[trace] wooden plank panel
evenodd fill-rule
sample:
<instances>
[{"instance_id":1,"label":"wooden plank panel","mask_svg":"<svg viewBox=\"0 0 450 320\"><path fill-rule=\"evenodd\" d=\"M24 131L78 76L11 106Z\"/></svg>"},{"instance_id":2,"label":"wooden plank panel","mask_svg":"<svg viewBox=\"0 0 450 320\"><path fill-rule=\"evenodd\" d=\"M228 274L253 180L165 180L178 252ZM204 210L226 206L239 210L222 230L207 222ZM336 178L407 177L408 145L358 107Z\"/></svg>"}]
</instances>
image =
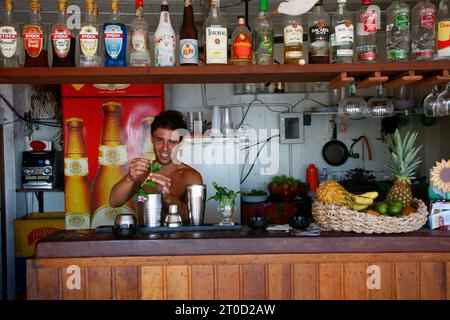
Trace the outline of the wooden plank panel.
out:
<instances>
[{"instance_id":1,"label":"wooden plank panel","mask_svg":"<svg viewBox=\"0 0 450 320\"><path fill-rule=\"evenodd\" d=\"M166 285L167 299L171 300L175 300L190 299L189 280L189 266L168 266L166 269Z\"/></svg>"},{"instance_id":2,"label":"wooden plank panel","mask_svg":"<svg viewBox=\"0 0 450 320\"><path fill-rule=\"evenodd\" d=\"M218 265L216 268L216 298L220 300L232 300L241 299L240 292L240 270L239 265Z\"/></svg>"},{"instance_id":3,"label":"wooden plank panel","mask_svg":"<svg viewBox=\"0 0 450 320\"><path fill-rule=\"evenodd\" d=\"M242 265L242 289L243 299L250 300L262 300L266 299L266 287L265 272L266 266L262 264L256 265Z\"/></svg>"},{"instance_id":4,"label":"wooden plank panel","mask_svg":"<svg viewBox=\"0 0 450 320\"><path fill-rule=\"evenodd\" d=\"M71 266L70 267L61 269L62 283L61 281L62 291L62 298L65 300L86 300L86 275L85 277L86 272L85 268L82 268Z\"/></svg>"},{"instance_id":5,"label":"wooden plank panel","mask_svg":"<svg viewBox=\"0 0 450 320\"><path fill-rule=\"evenodd\" d=\"M332 299L335 300L343 298L342 276L342 270L343 266L339 263L325 263L319 265L319 299L324 300L328 300Z\"/></svg>"},{"instance_id":6,"label":"wooden plank panel","mask_svg":"<svg viewBox=\"0 0 450 320\"><path fill-rule=\"evenodd\" d=\"M268 280L267 278L268 285L268 299L284 300L291 299L291 264L268 264Z\"/></svg>"},{"instance_id":7,"label":"wooden plank panel","mask_svg":"<svg viewBox=\"0 0 450 320\"><path fill-rule=\"evenodd\" d=\"M27 290L27 294L26 299L29 300L34 300L38 299L37 292L37 271L35 267L32 259L27 259L26 264L26 274Z\"/></svg>"},{"instance_id":8,"label":"wooden plank panel","mask_svg":"<svg viewBox=\"0 0 450 320\"><path fill-rule=\"evenodd\" d=\"M344 300L364 300L368 299L367 278L367 273L366 275L367 268L366 264L362 263L348 263L344 265Z\"/></svg>"},{"instance_id":9,"label":"wooden plank panel","mask_svg":"<svg viewBox=\"0 0 450 320\"><path fill-rule=\"evenodd\" d=\"M59 269L37 269L37 294L39 300L56 300L61 299L60 292L60 276Z\"/></svg>"},{"instance_id":10,"label":"wooden plank panel","mask_svg":"<svg viewBox=\"0 0 450 320\"><path fill-rule=\"evenodd\" d=\"M416 300L419 298L418 277L419 277L418 264L413 262L409 263L395 263L395 299L406 300Z\"/></svg>"},{"instance_id":11,"label":"wooden plank panel","mask_svg":"<svg viewBox=\"0 0 450 320\"><path fill-rule=\"evenodd\" d=\"M293 299L298 300L314 300L318 299L318 264L294 264L293 269Z\"/></svg>"},{"instance_id":12,"label":"wooden plank panel","mask_svg":"<svg viewBox=\"0 0 450 320\"><path fill-rule=\"evenodd\" d=\"M164 299L164 274L162 266L142 266L141 269L141 299L148 300L160 300Z\"/></svg>"},{"instance_id":13,"label":"wooden plank panel","mask_svg":"<svg viewBox=\"0 0 450 320\"><path fill-rule=\"evenodd\" d=\"M112 273L111 268L103 267L92 267L87 270L87 278L88 288L87 293L88 299L93 300L109 300L113 298L112 285Z\"/></svg>"},{"instance_id":14,"label":"wooden plank panel","mask_svg":"<svg viewBox=\"0 0 450 320\"><path fill-rule=\"evenodd\" d=\"M425 262L420 264L420 299L429 300L440 300L444 299L445 295L445 273L444 264L438 263L429 263Z\"/></svg>"},{"instance_id":15,"label":"wooden plank panel","mask_svg":"<svg viewBox=\"0 0 450 320\"><path fill-rule=\"evenodd\" d=\"M120 266L114 268L114 285L115 299L120 300L137 300L139 296L138 273L137 267L118 267Z\"/></svg>"},{"instance_id":16,"label":"wooden plank panel","mask_svg":"<svg viewBox=\"0 0 450 320\"><path fill-rule=\"evenodd\" d=\"M210 300L214 299L214 291L215 293L214 284L214 265L193 265L191 268L191 287L192 299L197 300Z\"/></svg>"},{"instance_id":17,"label":"wooden plank panel","mask_svg":"<svg viewBox=\"0 0 450 320\"><path fill-rule=\"evenodd\" d=\"M368 282L369 299L378 300L389 300L393 299L394 283L394 267L392 263L372 262L368 264L368 266L370 272L367 274L369 283Z\"/></svg>"}]
</instances>

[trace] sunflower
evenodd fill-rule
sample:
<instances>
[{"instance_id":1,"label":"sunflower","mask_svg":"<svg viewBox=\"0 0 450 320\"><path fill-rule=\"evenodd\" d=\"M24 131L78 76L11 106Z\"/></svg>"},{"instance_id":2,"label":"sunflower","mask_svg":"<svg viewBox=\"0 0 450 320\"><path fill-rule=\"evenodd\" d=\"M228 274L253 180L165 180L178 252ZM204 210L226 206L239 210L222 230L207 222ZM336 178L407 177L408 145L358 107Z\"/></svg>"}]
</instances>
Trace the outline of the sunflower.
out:
<instances>
[{"instance_id":1,"label":"sunflower","mask_svg":"<svg viewBox=\"0 0 450 320\"><path fill-rule=\"evenodd\" d=\"M443 159L441 162L437 161L436 166L431 169L431 178L430 180L433 186L438 189L444 192L444 193L449 192L450 192L450 160L446 161Z\"/></svg>"}]
</instances>

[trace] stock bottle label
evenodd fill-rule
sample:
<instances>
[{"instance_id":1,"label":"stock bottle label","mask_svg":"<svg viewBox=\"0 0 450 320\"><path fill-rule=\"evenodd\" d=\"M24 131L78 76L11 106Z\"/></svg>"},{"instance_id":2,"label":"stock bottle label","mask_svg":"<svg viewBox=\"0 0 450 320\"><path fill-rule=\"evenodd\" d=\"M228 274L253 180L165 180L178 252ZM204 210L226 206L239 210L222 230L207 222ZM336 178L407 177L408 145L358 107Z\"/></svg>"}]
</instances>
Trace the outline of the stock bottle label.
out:
<instances>
[{"instance_id":1,"label":"stock bottle label","mask_svg":"<svg viewBox=\"0 0 450 320\"><path fill-rule=\"evenodd\" d=\"M198 64L198 40L194 39L181 39L180 42L180 64Z\"/></svg>"},{"instance_id":2,"label":"stock bottle label","mask_svg":"<svg viewBox=\"0 0 450 320\"><path fill-rule=\"evenodd\" d=\"M81 50L84 56L88 57L92 57L96 54L98 46L98 30L93 26L85 26L81 28L79 36Z\"/></svg>"},{"instance_id":3,"label":"stock bottle label","mask_svg":"<svg viewBox=\"0 0 450 320\"><path fill-rule=\"evenodd\" d=\"M4 26L0 28L0 48L1 52L5 58L11 58L15 53L17 48L18 34L15 28L10 26Z\"/></svg>"},{"instance_id":4,"label":"stock bottle label","mask_svg":"<svg viewBox=\"0 0 450 320\"><path fill-rule=\"evenodd\" d=\"M53 47L56 54L59 58L65 58L68 54L70 50L71 38L71 33L69 29L67 27L63 26L59 26L55 28L54 29L51 36Z\"/></svg>"},{"instance_id":5,"label":"stock bottle label","mask_svg":"<svg viewBox=\"0 0 450 320\"><path fill-rule=\"evenodd\" d=\"M43 34L42 30L40 26L34 25L29 25L24 28L23 34L25 45L25 49L27 53L30 57L34 58L38 57L42 50L43 44Z\"/></svg>"},{"instance_id":6,"label":"stock bottle label","mask_svg":"<svg viewBox=\"0 0 450 320\"><path fill-rule=\"evenodd\" d=\"M127 153L126 146L122 145L114 146L110 146L100 145L99 148L99 165L115 165L117 166L127 164Z\"/></svg>"},{"instance_id":7,"label":"stock bottle label","mask_svg":"<svg viewBox=\"0 0 450 320\"><path fill-rule=\"evenodd\" d=\"M174 34L169 33L167 34L162 34L154 40L155 42L155 66L173 66L175 62L175 38Z\"/></svg>"},{"instance_id":8,"label":"stock bottle label","mask_svg":"<svg viewBox=\"0 0 450 320\"><path fill-rule=\"evenodd\" d=\"M445 20L447 21L442 21L438 23L438 56L450 56L450 20Z\"/></svg>"},{"instance_id":9,"label":"stock bottle label","mask_svg":"<svg viewBox=\"0 0 450 320\"><path fill-rule=\"evenodd\" d=\"M71 159L73 158L64 158L64 175L67 176L84 176L88 175L88 163L87 158Z\"/></svg>"},{"instance_id":10,"label":"stock bottle label","mask_svg":"<svg viewBox=\"0 0 450 320\"><path fill-rule=\"evenodd\" d=\"M233 45L233 60L250 61L252 60L252 45L251 40L246 34L242 33L235 38Z\"/></svg>"},{"instance_id":11,"label":"stock bottle label","mask_svg":"<svg viewBox=\"0 0 450 320\"><path fill-rule=\"evenodd\" d=\"M432 8L424 8L420 10L421 22L421 26L425 28L430 29L434 28L435 18L435 10Z\"/></svg>"},{"instance_id":12,"label":"stock bottle label","mask_svg":"<svg viewBox=\"0 0 450 320\"><path fill-rule=\"evenodd\" d=\"M117 215L122 214L135 214L133 210L125 206L113 208L107 205L103 205L96 209L93 215L91 223L91 228L95 228L99 226L110 226L114 225L114 221Z\"/></svg>"},{"instance_id":13,"label":"stock bottle label","mask_svg":"<svg viewBox=\"0 0 450 320\"><path fill-rule=\"evenodd\" d=\"M109 25L105 27L104 34L105 44L106 50L108 54L112 59L116 59L120 54L123 46L123 32L122 28L118 25Z\"/></svg>"},{"instance_id":14,"label":"stock bottle label","mask_svg":"<svg viewBox=\"0 0 450 320\"><path fill-rule=\"evenodd\" d=\"M133 53L144 53L148 52L146 41L146 36L144 30L140 29L137 29L132 32L131 41L131 45Z\"/></svg>"},{"instance_id":15,"label":"stock bottle label","mask_svg":"<svg viewBox=\"0 0 450 320\"><path fill-rule=\"evenodd\" d=\"M222 64L227 64L227 29L222 27L206 27L206 63L209 64L213 63Z\"/></svg>"}]
</instances>

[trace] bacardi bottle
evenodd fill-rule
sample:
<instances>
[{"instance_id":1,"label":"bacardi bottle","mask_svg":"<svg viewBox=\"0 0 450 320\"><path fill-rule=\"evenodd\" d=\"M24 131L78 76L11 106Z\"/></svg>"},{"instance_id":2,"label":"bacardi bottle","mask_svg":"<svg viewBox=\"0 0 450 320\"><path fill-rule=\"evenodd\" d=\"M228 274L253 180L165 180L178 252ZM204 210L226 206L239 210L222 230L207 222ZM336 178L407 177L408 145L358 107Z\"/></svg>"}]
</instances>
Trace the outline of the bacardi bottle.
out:
<instances>
[{"instance_id":1,"label":"bacardi bottle","mask_svg":"<svg viewBox=\"0 0 450 320\"><path fill-rule=\"evenodd\" d=\"M438 20L437 24L438 28L437 34L438 32L437 51L437 59L450 59L450 14L448 0L443 0L439 3Z\"/></svg>"},{"instance_id":2,"label":"bacardi bottle","mask_svg":"<svg viewBox=\"0 0 450 320\"><path fill-rule=\"evenodd\" d=\"M130 29L131 38L130 57L130 66L149 66L151 65L149 45L148 27L148 23L144 20L143 11L143 0L135 0L136 17L131 24Z\"/></svg>"},{"instance_id":3,"label":"bacardi bottle","mask_svg":"<svg viewBox=\"0 0 450 320\"><path fill-rule=\"evenodd\" d=\"M361 63L372 62L372 63L377 61L378 32L380 28L380 21L381 17L380 12L380 8L376 5L372 4L372 0L362 0L358 18L356 44L356 61Z\"/></svg>"},{"instance_id":4,"label":"bacardi bottle","mask_svg":"<svg viewBox=\"0 0 450 320\"><path fill-rule=\"evenodd\" d=\"M254 22L252 31L253 33L253 45L255 64L260 65L268 65L273 64L274 52L274 29L272 21L268 13L268 0L259 0L259 11L258 16Z\"/></svg>"},{"instance_id":5,"label":"bacardi bottle","mask_svg":"<svg viewBox=\"0 0 450 320\"><path fill-rule=\"evenodd\" d=\"M387 61L409 61L410 45L410 10L408 5L402 0L394 0L392 4L386 10L387 19L386 26L386 43L387 55L386 57Z\"/></svg>"},{"instance_id":6,"label":"bacardi bottle","mask_svg":"<svg viewBox=\"0 0 450 320\"><path fill-rule=\"evenodd\" d=\"M296 16L284 15L284 26L283 30L284 42L284 64L304 64L305 62L303 50L303 30L301 18L300 16Z\"/></svg>"},{"instance_id":7,"label":"bacardi bottle","mask_svg":"<svg viewBox=\"0 0 450 320\"><path fill-rule=\"evenodd\" d=\"M41 22L40 9L40 4L39 0L30 0L30 21L23 26L23 33L25 52L25 67L48 67L49 65L48 61L47 40L48 34L44 26Z\"/></svg>"},{"instance_id":8,"label":"bacardi bottle","mask_svg":"<svg viewBox=\"0 0 450 320\"><path fill-rule=\"evenodd\" d=\"M117 0L110 0L110 6L111 14L110 21L103 25L103 35L105 51L105 66L126 66L126 58L127 36L127 28L124 24L120 22L119 1Z\"/></svg>"},{"instance_id":9,"label":"bacardi bottle","mask_svg":"<svg viewBox=\"0 0 450 320\"><path fill-rule=\"evenodd\" d=\"M204 23L204 43L206 60L206 64L227 64L228 54L228 40L227 21L224 16L220 12L220 0L211 0L210 12Z\"/></svg>"},{"instance_id":10,"label":"bacardi bottle","mask_svg":"<svg viewBox=\"0 0 450 320\"><path fill-rule=\"evenodd\" d=\"M411 9L411 18L412 22L411 27L411 42L412 60L428 60L433 58L435 50L435 27L436 7L428 0L421 0Z\"/></svg>"},{"instance_id":11,"label":"bacardi bottle","mask_svg":"<svg viewBox=\"0 0 450 320\"><path fill-rule=\"evenodd\" d=\"M309 64L321 64L330 62L330 50L329 46L330 34L330 20L329 16L323 8L322 0L319 0L314 7L309 15L308 21L310 46L309 49Z\"/></svg>"},{"instance_id":12,"label":"bacardi bottle","mask_svg":"<svg viewBox=\"0 0 450 320\"><path fill-rule=\"evenodd\" d=\"M331 63L353 63L353 53L354 31L354 22L353 15L347 11L346 6L346 0L337 0L338 7L332 17L332 21L331 50L332 48L331 57Z\"/></svg>"},{"instance_id":13,"label":"bacardi bottle","mask_svg":"<svg viewBox=\"0 0 450 320\"><path fill-rule=\"evenodd\" d=\"M191 0L184 0L184 7L183 20L182 24L180 28L180 37L179 50L180 65L198 65L198 32L196 26L195 26L192 2Z\"/></svg>"},{"instance_id":14,"label":"bacardi bottle","mask_svg":"<svg viewBox=\"0 0 450 320\"><path fill-rule=\"evenodd\" d=\"M99 32L99 26L96 20L94 12L94 0L86 0L85 5L86 13L85 20L82 25L79 34L80 58L80 67L97 67L101 66Z\"/></svg>"},{"instance_id":15,"label":"bacardi bottle","mask_svg":"<svg viewBox=\"0 0 450 320\"><path fill-rule=\"evenodd\" d=\"M176 42L175 33L170 20L169 7L168 2L164 0L161 4L160 20L154 36L155 56L155 66L175 66L175 54Z\"/></svg>"},{"instance_id":16,"label":"bacardi bottle","mask_svg":"<svg viewBox=\"0 0 450 320\"><path fill-rule=\"evenodd\" d=\"M58 17L56 23L53 25L51 33L52 50L53 52L52 67L75 67L75 38L72 34L71 30L67 26L67 0L58 0Z\"/></svg>"},{"instance_id":17,"label":"bacardi bottle","mask_svg":"<svg viewBox=\"0 0 450 320\"><path fill-rule=\"evenodd\" d=\"M5 67L9 68L21 66L21 53L23 49L22 40L20 36L20 30L18 25L14 22L13 9L13 0L4 0L4 18L2 23L0 26L0 60L3 63L0 63L0 67Z\"/></svg>"}]
</instances>

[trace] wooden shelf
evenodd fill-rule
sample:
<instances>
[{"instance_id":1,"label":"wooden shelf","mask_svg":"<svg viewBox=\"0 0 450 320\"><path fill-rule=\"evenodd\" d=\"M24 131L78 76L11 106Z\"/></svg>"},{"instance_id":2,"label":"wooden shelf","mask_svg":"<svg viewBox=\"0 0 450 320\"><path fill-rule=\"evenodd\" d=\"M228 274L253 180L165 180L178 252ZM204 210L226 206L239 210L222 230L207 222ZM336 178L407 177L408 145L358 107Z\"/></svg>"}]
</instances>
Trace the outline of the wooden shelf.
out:
<instances>
[{"instance_id":1,"label":"wooden shelf","mask_svg":"<svg viewBox=\"0 0 450 320\"><path fill-rule=\"evenodd\" d=\"M423 81L438 76L442 77L444 70L450 70L450 61L429 61L427 62L412 62L361 64L344 64L296 65L272 65L268 66L260 65L241 66L223 65L190 66L176 67L114 67L78 68L0 68L0 84L29 84L98 83L187 84L210 83L254 83L277 82L327 82L341 78L344 72L346 77L366 78L378 73L382 76L392 79L403 75L408 72L423 76Z\"/></svg>"}]
</instances>

